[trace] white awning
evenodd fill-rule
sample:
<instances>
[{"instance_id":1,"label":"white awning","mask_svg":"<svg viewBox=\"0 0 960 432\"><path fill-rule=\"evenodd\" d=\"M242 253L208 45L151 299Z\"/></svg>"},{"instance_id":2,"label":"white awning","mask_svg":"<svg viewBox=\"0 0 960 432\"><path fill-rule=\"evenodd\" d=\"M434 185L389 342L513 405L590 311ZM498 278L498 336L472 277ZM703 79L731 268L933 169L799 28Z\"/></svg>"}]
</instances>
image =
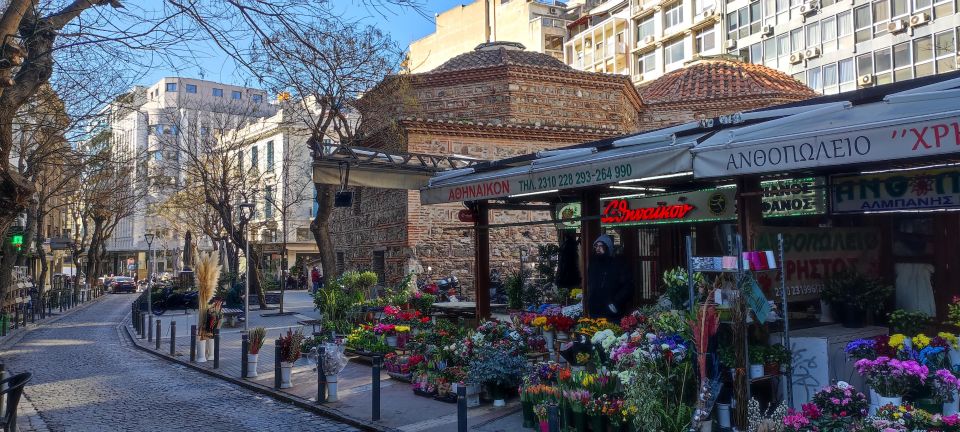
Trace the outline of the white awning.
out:
<instances>
[{"instance_id":1,"label":"white awning","mask_svg":"<svg viewBox=\"0 0 960 432\"><path fill-rule=\"evenodd\" d=\"M445 178L434 177L428 187L421 189L421 203L426 204L480 200L530 194L632 181L649 177L689 172L693 169L689 150L702 134L677 139L658 133L662 137L658 141L648 142L631 137L637 144L567 157L551 157L535 160L530 164L518 167L512 167Z\"/></svg>"},{"instance_id":2,"label":"white awning","mask_svg":"<svg viewBox=\"0 0 960 432\"><path fill-rule=\"evenodd\" d=\"M960 154L960 102L960 78L929 86L889 95L883 101L854 106L848 103L836 103L812 106L809 111L757 124L722 131L693 148L693 171L696 178L730 177L747 174L779 173L821 167L849 165L955 154Z\"/></svg>"}]
</instances>

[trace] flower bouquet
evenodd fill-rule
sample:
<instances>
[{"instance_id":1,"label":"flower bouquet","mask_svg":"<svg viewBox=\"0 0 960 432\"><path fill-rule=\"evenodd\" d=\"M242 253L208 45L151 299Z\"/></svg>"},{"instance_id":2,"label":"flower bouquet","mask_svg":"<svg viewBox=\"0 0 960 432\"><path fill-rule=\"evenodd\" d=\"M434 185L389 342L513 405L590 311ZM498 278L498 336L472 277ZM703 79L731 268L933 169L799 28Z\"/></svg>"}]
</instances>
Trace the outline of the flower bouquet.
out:
<instances>
[{"instance_id":1,"label":"flower bouquet","mask_svg":"<svg viewBox=\"0 0 960 432\"><path fill-rule=\"evenodd\" d=\"M862 359L856 362L855 366L859 374L865 377L868 383L878 394L881 398L879 405L882 406L888 403L899 405L904 394L924 384L929 373L929 369L912 360L899 360L881 356L874 360Z\"/></svg>"},{"instance_id":2,"label":"flower bouquet","mask_svg":"<svg viewBox=\"0 0 960 432\"><path fill-rule=\"evenodd\" d=\"M570 407L573 414L573 424L577 432L587 432L587 408L593 400L593 398L589 391L581 389L574 390L564 390L562 394L565 401Z\"/></svg>"},{"instance_id":3,"label":"flower bouquet","mask_svg":"<svg viewBox=\"0 0 960 432\"><path fill-rule=\"evenodd\" d=\"M828 386L815 393L811 401L819 408L821 415L834 419L845 418L862 419L867 416L869 405L866 396L845 382L841 382L836 385Z\"/></svg>"}]
</instances>

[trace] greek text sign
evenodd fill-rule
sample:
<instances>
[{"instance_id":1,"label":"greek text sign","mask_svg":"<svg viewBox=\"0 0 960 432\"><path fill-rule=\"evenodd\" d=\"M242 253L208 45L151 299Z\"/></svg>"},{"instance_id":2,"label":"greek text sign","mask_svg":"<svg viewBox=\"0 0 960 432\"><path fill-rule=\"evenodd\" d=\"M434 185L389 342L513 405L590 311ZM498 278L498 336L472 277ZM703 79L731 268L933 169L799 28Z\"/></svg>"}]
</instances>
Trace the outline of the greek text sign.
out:
<instances>
[{"instance_id":1,"label":"greek text sign","mask_svg":"<svg viewBox=\"0 0 960 432\"><path fill-rule=\"evenodd\" d=\"M818 134L807 138L778 140L770 139L758 144L734 145L730 147L720 146L697 152L694 161L694 175L700 178L776 172L815 167L873 162L921 157L960 152L960 117L948 117L942 119L863 129L858 131L829 134Z\"/></svg>"},{"instance_id":2,"label":"greek text sign","mask_svg":"<svg viewBox=\"0 0 960 432\"><path fill-rule=\"evenodd\" d=\"M837 213L855 213L869 211L914 210L960 207L960 169L954 168L906 172L897 172L858 176L838 176L831 178L834 186L831 194L832 202L832 212Z\"/></svg>"}]
</instances>

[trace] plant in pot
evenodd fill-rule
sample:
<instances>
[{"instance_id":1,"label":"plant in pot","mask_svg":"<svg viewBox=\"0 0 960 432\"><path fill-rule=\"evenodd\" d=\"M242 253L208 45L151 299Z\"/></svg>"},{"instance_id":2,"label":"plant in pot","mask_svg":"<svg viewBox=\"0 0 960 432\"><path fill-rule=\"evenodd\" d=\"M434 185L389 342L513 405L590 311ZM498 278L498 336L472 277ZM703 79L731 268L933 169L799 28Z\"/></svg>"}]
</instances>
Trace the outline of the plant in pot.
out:
<instances>
[{"instance_id":1,"label":"plant in pot","mask_svg":"<svg viewBox=\"0 0 960 432\"><path fill-rule=\"evenodd\" d=\"M526 359L521 353L514 353L509 350L498 349L492 346L480 346L474 348L474 357L470 360L468 381L487 385L494 400L494 406L505 406L505 389L517 385L526 366Z\"/></svg>"},{"instance_id":2,"label":"plant in pot","mask_svg":"<svg viewBox=\"0 0 960 432\"><path fill-rule=\"evenodd\" d=\"M958 390L960 390L960 381L949 369L938 369L930 378L929 384L932 396L935 401L941 404L941 413L945 416L951 416L957 414L960 406L960 397L958 397Z\"/></svg>"},{"instance_id":3,"label":"plant in pot","mask_svg":"<svg viewBox=\"0 0 960 432\"><path fill-rule=\"evenodd\" d=\"M766 360L766 354L768 347L757 345L753 345L749 347L749 375L751 379L760 378L764 376L764 364Z\"/></svg>"},{"instance_id":4,"label":"plant in pot","mask_svg":"<svg viewBox=\"0 0 960 432\"><path fill-rule=\"evenodd\" d=\"M911 312L901 309L897 309L888 315L891 334L902 334L907 337L904 342L907 348L912 346L910 338L916 336L928 325L930 318L928 315L921 312Z\"/></svg>"},{"instance_id":5,"label":"plant in pot","mask_svg":"<svg viewBox=\"0 0 960 432\"><path fill-rule=\"evenodd\" d=\"M324 350L321 359L321 364L323 372L325 376L327 389L327 401L334 402L338 400L338 374L346 367L348 360L344 352L344 345L335 343L325 343L322 345Z\"/></svg>"},{"instance_id":6,"label":"plant in pot","mask_svg":"<svg viewBox=\"0 0 960 432\"><path fill-rule=\"evenodd\" d=\"M878 279L868 277L852 267L848 267L825 278L821 297L830 304L833 309L841 314L841 321L844 326L850 328L858 328L863 326L865 317L871 316L882 308L887 299L893 294L893 288Z\"/></svg>"},{"instance_id":7,"label":"plant in pot","mask_svg":"<svg viewBox=\"0 0 960 432\"><path fill-rule=\"evenodd\" d=\"M587 406L591 403L593 399L589 391L581 389L573 389L562 391L564 401L571 407L572 415L572 423L576 432L587 432Z\"/></svg>"},{"instance_id":8,"label":"plant in pot","mask_svg":"<svg viewBox=\"0 0 960 432\"><path fill-rule=\"evenodd\" d=\"M219 253L215 251L210 253L198 253L195 275L197 287L198 313L198 334L196 350L196 359L198 363L205 362L208 356L213 356L214 342L214 332L219 328L222 317L220 306L223 302L216 302L211 305L211 301L215 292L221 267L219 263Z\"/></svg>"},{"instance_id":9,"label":"plant in pot","mask_svg":"<svg viewBox=\"0 0 960 432\"><path fill-rule=\"evenodd\" d=\"M900 360L882 356L874 360L866 359L859 360L855 364L858 373L865 378L867 382L878 395L877 405L881 407L890 404L897 406L901 405L903 395L920 387L926 382L929 372L928 368L912 360Z\"/></svg>"},{"instance_id":10,"label":"plant in pot","mask_svg":"<svg viewBox=\"0 0 960 432\"><path fill-rule=\"evenodd\" d=\"M281 388L292 388L291 377L292 365L301 357L301 347L304 337L301 330L296 330L288 329L287 334L280 337L278 341L280 347L281 363Z\"/></svg>"},{"instance_id":11,"label":"plant in pot","mask_svg":"<svg viewBox=\"0 0 960 432\"><path fill-rule=\"evenodd\" d=\"M777 343L767 348L765 354L764 371L766 375L775 375L779 373L783 370L789 370L791 366L792 352L780 343Z\"/></svg>"},{"instance_id":12,"label":"plant in pot","mask_svg":"<svg viewBox=\"0 0 960 432\"><path fill-rule=\"evenodd\" d=\"M257 372L259 351L262 347L264 343L266 335L266 329L263 327L256 327L251 329L248 336L248 342L247 363L248 361L247 377L254 378L258 376L258 370Z\"/></svg>"},{"instance_id":13,"label":"plant in pot","mask_svg":"<svg viewBox=\"0 0 960 432\"><path fill-rule=\"evenodd\" d=\"M515 272L508 276L505 285L507 298L508 309L520 310L523 306L523 299L524 277L522 272Z\"/></svg>"}]
</instances>

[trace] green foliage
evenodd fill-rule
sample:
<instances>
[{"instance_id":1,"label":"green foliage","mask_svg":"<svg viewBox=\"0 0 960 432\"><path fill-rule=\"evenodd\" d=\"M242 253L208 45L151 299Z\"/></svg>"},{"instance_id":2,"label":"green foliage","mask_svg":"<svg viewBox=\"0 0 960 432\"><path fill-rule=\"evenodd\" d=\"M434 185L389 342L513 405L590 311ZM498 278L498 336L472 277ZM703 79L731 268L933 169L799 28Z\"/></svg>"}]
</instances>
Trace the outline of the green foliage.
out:
<instances>
[{"instance_id":1,"label":"green foliage","mask_svg":"<svg viewBox=\"0 0 960 432\"><path fill-rule=\"evenodd\" d=\"M557 258L559 255L559 245L550 242L550 244L538 245L538 254L535 268L539 276L547 285L555 283L557 268Z\"/></svg>"},{"instance_id":2,"label":"green foliage","mask_svg":"<svg viewBox=\"0 0 960 432\"><path fill-rule=\"evenodd\" d=\"M322 315L326 327L333 326L338 327L349 322L351 318L359 314L360 308L366 297L367 291L363 289L365 281L361 281L358 272L348 272L314 293L314 303L317 309ZM338 333L342 330L349 331L349 328L343 329L337 328Z\"/></svg>"},{"instance_id":3,"label":"green foliage","mask_svg":"<svg viewBox=\"0 0 960 432\"><path fill-rule=\"evenodd\" d=\"M675 309L682 309L689 299L688 275L686 269L678 267L673 269L665 271L662 279L664 286L664 294L670 301ZM693 275L695 287L704 284L704 278L702 274L698 272Z\"/></svg>"},{"instance_id":4,"label":"green foliage","mask_svg":"<svg viewBox=\"0 0 960 432\"><path fill-rule=\"evenodd\" d=\"M885 302L893 294L893 287L883 284L881 280L869 277L861 273L856 269L851 267L835 273L824 279L824 287L821 293L822 299L833 304L842 305L847 305L865 312L875 312L882 308Z\"/></svg>"},{"instance_id":5,"label":"green foliage","mask_svg":"<svg viewBox=\"0 0 960 432\"><path fill-rule=\"evenodd\" d=\"M765 363L779 364L785 366L790 366L792 359L792 352L783 345L778 343L767 348L765 355Z\"/></svg>"},{"instance_id":6,"label":"green foliage","mask_svg":"<svg viewBox=\"0 0 960 432\"><path fill-rule=\"evenodd\" d=\"M337 279L337 283L349 291L360 291L364 293L368 293L372 287L376 285L378 281L377 275L375 273L368 271L363 272L355 271L349 271L344 273Z\"/></svg>"},{"instance_id":7,"label":"green foliage","mask_svg":"<svg viewBox=\"0 0 960 432\"><path fill-rule=\"evenodd\" d=\"M766 362L766 358L768 347L760 345L750 345L749 348L749 364L763 364Z\"/></svg>"},{"instance_id":8,"label":"green foliage","mask_svg":"<svg viewBox=\"0 0 960 432\"><path fill-rule=\"evenodd\" d=\"M242 297L244 290L244 283L241 281L236 273L224 272L220 274L216 289L215 296L224 299L226 307L235 308L242 308L243 304Z\"/></svg>"},{"instance_id":9,"label":"green foliage","mask_svg":"<svg viewBox=\"0 0 960 432\"><path fill-rule=\"evenodd\" d=\"M526 367L526 360L522 354L512 354L507 350L497 349L492 347L484 346L475 348L473 357L470 362L469 373L469 382L481 383L508 387L518 385Z\"/></svg>"},{"instance_id":10,"label":"green foliage","mask_svg":"<svg viewBox=\"0 0 960 432\"><path fill-rule=\"evenodd\" d=\"M627 400L637 407L638 411L634 419L634 430L672 432L687 432L686 426L689 424L695 400L697 382L690 359L667 366L654 364L649 362L640 362L626 371L632 376L624 386Z\"/></svg>"},{"instance_id":11,"label":"green foliage","mask_svg":"<svg viewBox=\"0 0 960 432\"><path fill-rule=\"evenodd\" d=\"M893 331L892 333L899 333L911 337L918 335L930 322L930 316L921 312L910 312L900 309L898 309L889 314L889 324Z\"/></svg>"},{"instance_id":12,"label":"green foliage","mask_svg":"<svg viewBox=\"0 0 960 432\"><path fill-rule=\"evenodd\" d=\"M436 296L426 293L421 293L419 297L413 296L410 299L410 303L412 308L421 312L426 313L432 306L437 300Z\"/></svg>"},{"instance_id":13,"label":"green foliage","mask_svg":"<svg viewBox=\"0 0 960 432\"><path fill-rule=\"evenodd\" d=\"M522 272L514 272L508 276L505 283L505 287L507 296L508 308L515 309L521 309L523 306L523 294L524 282Z\"/></svg>"}]
</instances>

